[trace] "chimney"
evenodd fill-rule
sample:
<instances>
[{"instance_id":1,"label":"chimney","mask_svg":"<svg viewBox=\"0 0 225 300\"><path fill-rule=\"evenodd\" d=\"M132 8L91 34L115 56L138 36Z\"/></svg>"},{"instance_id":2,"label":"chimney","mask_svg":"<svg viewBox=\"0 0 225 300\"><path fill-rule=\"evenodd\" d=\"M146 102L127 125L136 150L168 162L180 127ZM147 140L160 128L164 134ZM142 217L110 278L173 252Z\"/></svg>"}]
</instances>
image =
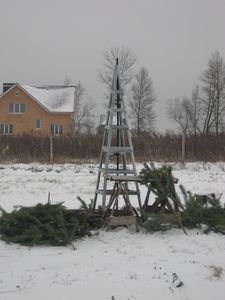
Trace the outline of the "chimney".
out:
<instances>
[{"instance_id":1,"label":"chimney","mask_svg":"<svg viewBox=\"0 0 225 300\"><path fill-rule=\"evenodd\" d=\"M3 93L4 93L14 85L16 83L3 83Z\"/></svg>"}]
</instances>

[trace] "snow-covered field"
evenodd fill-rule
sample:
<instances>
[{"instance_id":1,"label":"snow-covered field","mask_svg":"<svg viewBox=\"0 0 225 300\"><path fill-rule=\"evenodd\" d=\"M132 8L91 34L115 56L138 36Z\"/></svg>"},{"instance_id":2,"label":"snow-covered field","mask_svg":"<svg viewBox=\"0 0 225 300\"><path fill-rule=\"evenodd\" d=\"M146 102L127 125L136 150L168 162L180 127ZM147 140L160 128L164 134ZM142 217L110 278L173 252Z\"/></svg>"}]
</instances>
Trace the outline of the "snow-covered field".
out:
<instances>
[{"instance_id":1,"label":"snow-covered field","mask_svg":"<svg viewBox=\"0 0 225 300\"><path fill-rule=\"evenodd\" d=\"M50 300L73 299L85 300L90 299L105 300L150 299L219 300L225 300L225 236L215 234L205 235L196 230L188 230L188 236L184 235L182 230L174 229L166 233L147 234L143 232L137 233L127 228L119 228L110 232L100 231L98 235L83 239L76 242L77 251L72 250L70 246L66 247L37 247L29 248L14 244L8 245L0 240L0 300L35 300L46 299ZM29 206L40 202L45 203L50 191L52 203L64 201L64 205L71 208L78 207L79 203L75 197L79 196L88 202L94 194L97 172L97 168L94 164L76 165L69 164L65 165L15 164L0 165L0 204L5 210L10 211L19 205L25 205ZM225 163L214 164L206 163L190 163L183 165L174 164L174 176L179 178L179 183L184 185L186 189L199 194L215 193L219 194L223 193L221 200L225 204ZM144 198L145 188L141 186L141 192ZM184 282L181 287L176 287L180 281ZM137 170L142 169L140 163Z\"/></svg>"}]
</instances>

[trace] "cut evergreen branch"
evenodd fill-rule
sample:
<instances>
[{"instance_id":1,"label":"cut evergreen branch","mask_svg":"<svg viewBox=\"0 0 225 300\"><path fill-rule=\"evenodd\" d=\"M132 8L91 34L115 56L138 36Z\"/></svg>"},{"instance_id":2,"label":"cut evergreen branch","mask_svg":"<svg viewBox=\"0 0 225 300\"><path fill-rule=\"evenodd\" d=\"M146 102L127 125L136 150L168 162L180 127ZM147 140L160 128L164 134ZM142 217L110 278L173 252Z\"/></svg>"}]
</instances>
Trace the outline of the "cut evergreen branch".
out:
<instances>
[{"instance_id":1,"label":"cut evergreen branch","mask_svg":"<svg viewBox=\"0 0 225 300\"><path fill-rule=\"evenodd\" d=\"M50 204L49 202L46 204L38 204L32 207L23 207L10 213L8 213L2 209L0 209L2 214L0 217L0 232L2 240L11 243L11 242L29 246L36 245L45 245L62 246L70 244L74 248L72 242L77 239L91 234L89 230L99 228L101 221L101 216L82 210L67 210L61 203L57 204Z\"/></svg>"},{"instance_id":2,"label":"cut evergreen branch","mask_svg":"<svg viewBox=\"0 0 225 300\"><path fill-rule=\"evenodd\" d=\"M143 221L142 225L148 232L161 231L163 230L163 227L160 221L160 216L159 214L155 214L151 213L152 214L145 214L144 217L144 223Z\"/></svg>"},{"instance_id":3,"label":"cut evergreen branch","mask_svg":"<svg viewBox=\"0 0 225 300\"><path fill-rule=\"evenodd\" d=\"M196 227L200 228L202 224L206 225L208 227L203 231L208 234L210 231L219 232L225 235L225 208L221 206L220 199L214 198L210 198L209 196L205 195L192 194L190 191L186 191L184 187L180 186L183 195L184 195L186 210L184 216L184 225L190 228L194 228Z\"/></svg>"},{"instance_id":4,"label":"cut evergreen branch","mask_svg":"<svg viewBox=\"0 0 225 300\"><path fill-rule=\"evenodd\" d=\"M90 203L86 203L85 200L84 200L79 196L77 196L77 198L81 205L80 204L80 209L83 210L88 211L86 212L91 212L95 211L98 215L99 214L103 213L102 208L102 207L100 204L97 209L94 209L94 200L92 199L91 198Z\"/></svg>"},{"instance_id":5,"label":"cut evergreen branch","mask_svg":"<svg viewBox=\"0 0 225 300\"><path fill-rule=\"evenodd\" d=\"M175 184L178 180L172 176L172 167L164 165L160 168L156 169L153 163L151 161L150 164L145 163L143 168L140 173L139 176L142 181L142 183L149 187L153 193L156 197L156 200L151 207L152 207L152 212L154 213L158 212L159 208L163 213L166 206L167 211L171 213L175 211L184 210L184 206L183 206L177 193L176 194Z\"/></svg>"}]
</instances>

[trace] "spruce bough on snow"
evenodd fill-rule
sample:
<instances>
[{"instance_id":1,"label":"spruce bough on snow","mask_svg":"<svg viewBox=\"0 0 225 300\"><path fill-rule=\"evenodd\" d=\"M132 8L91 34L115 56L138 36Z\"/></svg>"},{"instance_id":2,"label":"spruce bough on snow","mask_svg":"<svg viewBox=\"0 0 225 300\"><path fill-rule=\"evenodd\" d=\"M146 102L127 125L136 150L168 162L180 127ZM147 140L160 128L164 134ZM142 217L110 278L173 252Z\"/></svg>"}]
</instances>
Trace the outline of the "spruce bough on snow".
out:
<instances>
[{"instance_id":1,"label":"spruce bough on snow","mask_svg":"<svg viewBox=\"0 0 225 300\"><path fill-rule=\"evenodd\" d=\"M76 239L90 234L93 224L97 224L96 222L97 218L89 215L88 213L83 210L67 210L61 203L57 204L46 203L48 204L38 204L32 207L23 207L10 213L8 213L1 208L2 215L0 217L0 232L2 240L11 243L11 242L29 246L36 245L46 245L61 246L71 244Z\"/></svg>"},{"instance_id":2,"label":"spruce bough on snow","mask_svg":"<svg viewBox=\"0 0 225 300\"><path fill-rule=\"evenodd\" d=\"M208 227L204 231L204 233L208 233L211 231L217 232L225 234L225 208L222 207L219 199L215 198L210 200L210 203L205 203L202 196L197 194L192 194L189 190L188 193L182 185L180 188L184 197L186 209L184 217L184 226L191 228L201 227L202 223Z\"/></svg>"}]
</instances>

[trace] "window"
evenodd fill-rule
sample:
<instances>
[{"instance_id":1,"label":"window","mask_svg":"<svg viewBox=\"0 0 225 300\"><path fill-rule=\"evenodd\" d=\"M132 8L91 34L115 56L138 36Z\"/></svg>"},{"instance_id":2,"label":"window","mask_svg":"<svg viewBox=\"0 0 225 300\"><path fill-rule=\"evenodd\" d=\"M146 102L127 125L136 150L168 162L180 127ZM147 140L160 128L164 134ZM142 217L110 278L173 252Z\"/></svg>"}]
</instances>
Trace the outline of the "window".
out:
<instances>
[{"instance_id":1,"label":"window","mask_svg":"<svg viewBox=\"0 0 225 300\"><path fill-rule=\"evenodd\" d=\"M52 124L50 127L51 133L54 135L62 135L63 133L63 125L59 124Z\"/></svg>"},{"instance_id":2,"label":"window","mask_svg":"<svg viewBox=\"0 0 225 300\"><path fill-rule=\"evenodd\" d=\"M15 106L15 111L13 112L18 113L20 112L20 104L17 103L13 106Z\"/></svg>"},{"instance_id":3,"label":"window","mask_svg":"<svg viewBox=\"0 0 225 300\"><path fill-rule=\"evenodd\" d=\"M41 129L41 120L39 119L38 118L35 122L35 129Z\"/></svg>"},{"instance_id":4,"label":"window","mask_svg":"<svg viewBox=\"0 0 225 300\"><path fill-rule=\"evenodd\" d=\"M9 135L7 134L12 134L13 132L13 125L11 124L0 124L0 134Z\"/></svg>"},{"instance_id":5,"label":"window","mask_svg":"<svg viewBox=\"0 0 225 300\"><path fill-rule=\"evenodd\" d=\"M25 113L25 104L23 103L9 103L9 113Z\"/></svg>"},{"instance_id":6,"label":"window","mask_svg":"<svg viewBox=\"0 0 225 300\"><path fill-rule=\"evenodd\" d=\"M15 94L18 98L20 96L20 92L21 91L17 90L16 89Z\"/></svg>"}]
</instances>

